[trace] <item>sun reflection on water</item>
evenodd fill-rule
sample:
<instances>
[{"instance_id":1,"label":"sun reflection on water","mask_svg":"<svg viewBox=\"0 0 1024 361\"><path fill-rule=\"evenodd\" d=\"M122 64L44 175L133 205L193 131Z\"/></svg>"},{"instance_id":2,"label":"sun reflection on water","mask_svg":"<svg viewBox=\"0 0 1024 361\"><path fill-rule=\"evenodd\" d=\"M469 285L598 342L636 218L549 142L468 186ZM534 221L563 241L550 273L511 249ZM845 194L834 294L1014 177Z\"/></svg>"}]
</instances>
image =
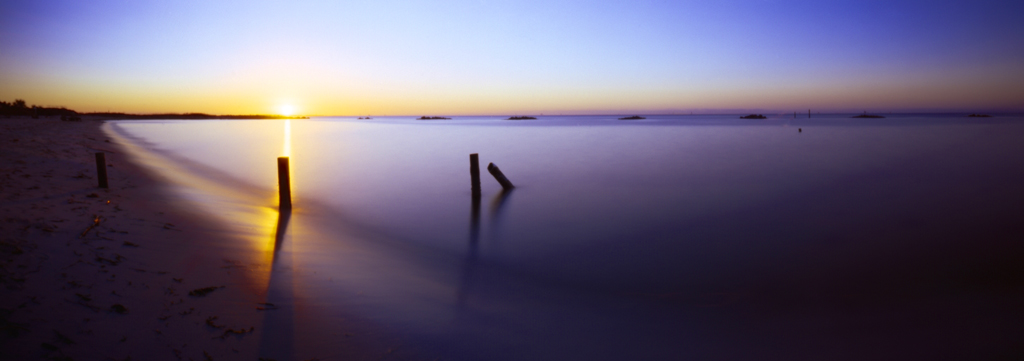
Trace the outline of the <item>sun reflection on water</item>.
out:
<instances>
[{"instance_id":1,"label":"sun reflection on water","mask_svg":"<svg viewBox=\"0 0 1024 361\"><path fill-rule=\"evenodd\" d=\"M289 157L291 156L291 123L289 119L286 119L284 125L284 141L283 152L282 156Z\"/></svg>"}]
</instances>

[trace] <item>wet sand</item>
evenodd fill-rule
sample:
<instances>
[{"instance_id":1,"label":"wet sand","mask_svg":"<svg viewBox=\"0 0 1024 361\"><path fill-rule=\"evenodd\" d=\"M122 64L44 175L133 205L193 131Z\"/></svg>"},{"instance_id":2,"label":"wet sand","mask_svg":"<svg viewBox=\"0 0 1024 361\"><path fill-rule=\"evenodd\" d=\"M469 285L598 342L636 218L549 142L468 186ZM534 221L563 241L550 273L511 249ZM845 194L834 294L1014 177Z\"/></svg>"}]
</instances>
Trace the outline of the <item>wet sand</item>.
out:
<instances>
[{"instance_id":1,"label":"wet sand","mask_svg":"<svg viewBox=\"0 0 1024 361\"><path fill-rule=\"evenodd\" d=\"M0 288L0 359L149 360L194 360L257 359L267 351L263 324L280 306L263 304L267 290L265 278L269 268L257 251L246 252L233 245L238 237L180 200L169 197L159 177L131 163L121 146L101 131L102 119L67 122L55 118L0 118ZM370 356L375 352L363 346L375 343L359 339L355 327L340 326L350 332L335 344L334 353ZM97 188L95 152L106 152L110 189ZM387 347L373 348L385 355Z\"/></svg>"}]
</instances>

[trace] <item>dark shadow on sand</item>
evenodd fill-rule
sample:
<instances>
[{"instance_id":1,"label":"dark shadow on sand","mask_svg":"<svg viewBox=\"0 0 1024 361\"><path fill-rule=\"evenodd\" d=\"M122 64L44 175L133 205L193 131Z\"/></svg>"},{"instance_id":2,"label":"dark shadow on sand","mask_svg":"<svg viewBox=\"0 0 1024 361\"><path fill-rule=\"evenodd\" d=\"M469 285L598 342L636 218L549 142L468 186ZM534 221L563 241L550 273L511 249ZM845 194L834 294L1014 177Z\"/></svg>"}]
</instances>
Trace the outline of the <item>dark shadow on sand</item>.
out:
<instances>
[{"instance_id":1,"label":"dark shadow on sand","mask_svg":"<svg viewBox=\"0 0 1024 361\"><path fill-rule=\"evenodd\" d=\"M277 263L278 254L282 246L287 227L291 217L291 209L284 209L279 212L279 217L276 225L275 232L274 258L272 263L275 264Z\"/></svg>"},{"instance_id":2,"label":"dark shadow on sand","mask_svg":"<svg viewBox=\"0 0 1024 361\"><path fill-rule=\"evenodd\" d=\"M294 294L292 284L293 280L292 267L290 260L282 250L286 245L287 230L292 213L290 209L281 209L275 229L273 255L267 289L265 302L273 307L265 307L264 320L262 326L259 353L260 357L274 359L291 359L294 353Z\"/></svg>"}]
</instances>

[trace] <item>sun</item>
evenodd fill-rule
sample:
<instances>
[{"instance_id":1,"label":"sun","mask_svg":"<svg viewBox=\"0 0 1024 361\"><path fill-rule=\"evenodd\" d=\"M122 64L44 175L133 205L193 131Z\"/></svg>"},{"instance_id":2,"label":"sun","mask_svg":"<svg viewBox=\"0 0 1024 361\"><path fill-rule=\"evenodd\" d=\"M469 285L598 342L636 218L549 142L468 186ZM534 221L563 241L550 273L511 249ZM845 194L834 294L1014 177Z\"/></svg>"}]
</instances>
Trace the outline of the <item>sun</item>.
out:
<instances>
[{"instance_id":1,"label":"sun","mask_svg":"<svg viewBox=\"0 0 1024 361\"><path fill-rule=\"evenodd\" d=\"M280 115L286 116L290 116L294 115L295 111L295 107L289 104L284 104L279 107L278 111Z\"/></svg>"}]
</instances>

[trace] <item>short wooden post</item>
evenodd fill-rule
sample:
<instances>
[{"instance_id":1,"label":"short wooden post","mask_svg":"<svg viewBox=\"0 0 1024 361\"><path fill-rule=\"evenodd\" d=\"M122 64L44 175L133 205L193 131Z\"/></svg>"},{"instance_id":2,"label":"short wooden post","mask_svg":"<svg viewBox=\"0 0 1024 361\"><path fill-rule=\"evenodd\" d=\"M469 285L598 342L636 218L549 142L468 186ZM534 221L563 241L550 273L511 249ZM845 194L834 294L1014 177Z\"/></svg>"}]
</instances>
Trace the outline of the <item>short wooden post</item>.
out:
<instances>
[{"instance_id":1,"label":"short wooden post","mask_svg":"<svg viewBox=\"0 0 1024 361\"><path fill-rule=\"evenodd\" d=\"M290 210L292 205L291 199L290 188L289 157L279 157L278 160L279 185L280 197L280 210Z\"/></svg>"},{"instance_id":2,"label":"short wooden post","mask_svg":"<svg viewBox=\"0 0 1024 361\"><path fill-rule=\"evenodd\" d=\"M98 183L99 188L108 188L107 174L105 158L105 154L101 152L95 153L97 169Z\"/></svg>"},{"instance_id":3,"label":"short wooden post","mask_svg":"<svg viewBox=\"0 0 1024 361\"><path fill-rule=\"evenodd\" d=\"M487 168L488 170L502 186L504 190L509 190L515 188L513 184L506 178L497 166L490 162Z\"/></svg>"},{"instance_id":4,"label":"short wooden post","mask_svg":"<svg viewBox=\"0 0 1024 361\"><path fill-rule=\"evenodd\" d=\"M480 174L478 158L478 153L471 153L470 156L470 170L471 176L472 198L481 198L481 189Z\"/></svg>"}]
</instances>

